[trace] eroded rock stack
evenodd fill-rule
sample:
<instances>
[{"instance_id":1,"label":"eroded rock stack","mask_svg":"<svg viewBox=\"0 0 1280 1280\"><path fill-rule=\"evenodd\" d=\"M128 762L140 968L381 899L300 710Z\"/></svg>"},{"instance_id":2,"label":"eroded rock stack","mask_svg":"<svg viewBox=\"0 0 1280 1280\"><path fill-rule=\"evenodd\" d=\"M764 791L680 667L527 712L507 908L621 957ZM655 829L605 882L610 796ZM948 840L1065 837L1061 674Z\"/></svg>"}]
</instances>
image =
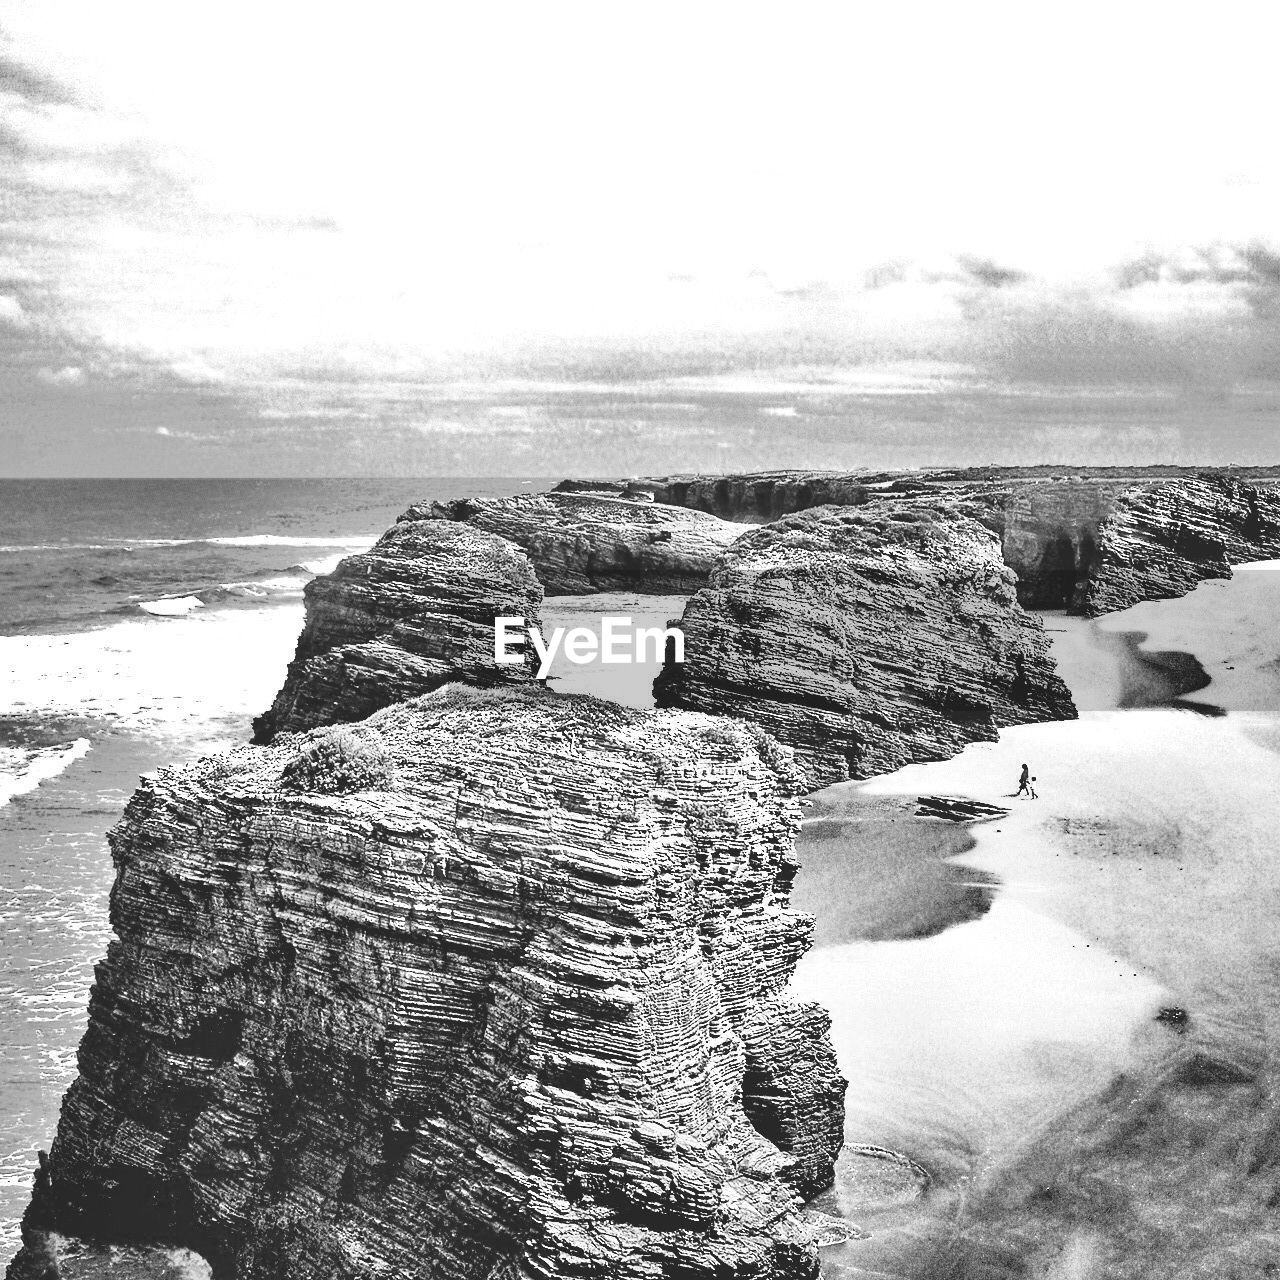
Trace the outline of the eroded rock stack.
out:
<instances>
[{"instance_id":1,"label":"eroded rock stack","mask_svg":"<svg viewBox=\"0 0 1280 1280\"><path fill-rule=\"evenodd\" d=\"M332 574L314 579L306 588L306 621L285 682L269 710L255 721L254 741L267 743L278 733L359 720L381 708L430 691L454 679L487 686L531 679L537 662L527 641L520 664L498 664L494 655L494 619L499 616L523 617L536 626L543 592L526 555L511 542L478 529L436 520L403 520L389 530L368 553L345 558Z\"/></svg>"},{"instance_id":2,"label":"eroded rock stack","mask_svg":"<svg viewBox=\"0 0 1280 1280\"><path fill-rule=\"evenodd\" d=\"M1273 486L1254 486L1219 473L1132 488L1120 496L1100 526L1096 555L1080 595L1079 608L1087 617L1129 608L1140 601L1182 596L1206 579L1231 577L1231 565L1280 556L1280 490Z\"/></svg>"},{"instance_id":3,"label":"eroded rock stack","mask_svg":"<svg viewBox=\"0 0 1280 1280\"><path fill-rule=\"evenodd\" d=\"M995 534L967 515L930 505L894 504L813 509L760 528L737 541L684 613L685 664L666 666L654 689L660 705L682 706L751 720L794 748L808 789L885 772L912 761L945 758L974 740L993 739L1001 726L1075 717L1075 707L1049 656L1041 622L1021 610Z\"/></svg>"},{"instance_id":4,"label":"eroded rock stack","mask_svg":"<svg viewBox=\"0 0 1280 1280\"><path fill-rule=\"evenodd\" d=\"M111 906L116 939L98 972L77 1080L67 1095L47 1174L26 1219L27 1260L37 1267L45 1229L188 1245L240 1280L333 1278L789 1280L817 1275L814 1227L799 1212L801 1197L830 1179L840 1134L843 1091L821 1011L781 994L813 923L788 907L799 786L789 755L752 727L696 714L641 712L530 688L482 691L457 684L353 726L334 727L166 770L145 780L110 838L118 873ZM771 1142L747 1118L763 1117Z\"/></svg>"},{"instance_id":5,"label":"eroded rock stack","mask_svg":"<svg viewBox=\"0 0 1280 1280\"><path fill-rule=\"evenodd\" d=\"M566 491L497 499L466 499L444 504L434 503L412 508L404 518L430 517L466 522L468 526L504 537L524 548L548 595L572 595L611 591L639 591L651 594L687 595L704 585L719 554L744 531L742 526L702 512L597 492Z\"/></svg>"}]
</instances>

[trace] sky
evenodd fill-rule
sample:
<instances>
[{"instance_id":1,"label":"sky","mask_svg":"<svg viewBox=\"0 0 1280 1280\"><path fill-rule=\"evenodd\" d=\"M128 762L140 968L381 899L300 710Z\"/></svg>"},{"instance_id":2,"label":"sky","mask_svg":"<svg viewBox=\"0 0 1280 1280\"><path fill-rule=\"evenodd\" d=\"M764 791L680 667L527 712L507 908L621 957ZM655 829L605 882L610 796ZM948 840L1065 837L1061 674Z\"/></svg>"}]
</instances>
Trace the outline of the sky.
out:
<instances>
[{"instance_id":1,"label":"sky","mask_svg":"<svg viewBox=\"0 0 1280 1280\"><path fill-rule=\"evenodd\" d=\"M430 4L8 0L0 10L0 475L556 474L973 461L1280 461L1280 156L1273 58L1280 16L1250 4Z\"/></svg>"}]
</instances>

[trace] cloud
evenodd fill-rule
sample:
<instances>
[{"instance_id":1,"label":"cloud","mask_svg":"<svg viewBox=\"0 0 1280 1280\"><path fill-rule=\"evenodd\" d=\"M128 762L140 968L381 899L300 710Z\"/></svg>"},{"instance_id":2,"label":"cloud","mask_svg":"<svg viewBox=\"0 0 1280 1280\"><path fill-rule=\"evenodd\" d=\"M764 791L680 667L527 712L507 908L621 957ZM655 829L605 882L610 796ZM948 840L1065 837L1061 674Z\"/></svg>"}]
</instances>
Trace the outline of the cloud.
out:
<instances>
[{"instance_id":1,"label":"cloud","mask_svg":"<svg viewBox=\"0 0 1280 1280\"><path fill-rule=\"evenodd\" d=\"M1010 47L996 59L965 16L944 35L884 6L848 7L851 34L876 11L868 40L810 39L800 19L763 28L694 22L680 42L602 11L598 26L531 13L487 33L466 6L427 11L422 29L379 17L356 23L296 22L246 4L210 28L184 7L23 2L23 44L0 45L0 372L5 384L100 426L94 410L114 397L135 435L160 456L192 421L232 442L268 439L319 450L346 431L373 441L397 426L414 439L552 431L529 414L480 420L440 390L470 379L469 403L496 399L495 382L637 384L792 370L887 370L902 362L943 361L1003 384L1219 386L1275 366L1280 322L1280 251L1269 239L1280 178L1263 115L1231 95L1267 91L1238 60L1264 62L1262 40L1219 62L1222 95L1198 94L1195 115L1179 114L1174 58L1146 54L1089 80L1089 62L1114 48L1082 33L1057 87L1051 59ZM1124 126L1128 100L1168 104L1144 121L1141 148ZM849 46L884 50L852 82L843 72ZM754 430L800 432L806 419L751 413ZM903 383L865 377L858 395L908 395ZM600 57L611 30L627 35L627 56ZM432 77L418 75L421 47L442 50ZM966 49L995 69L975 81ZM1251 178L1224 187L1216 167ZM341 94L324 68L344 66Z\"/></svg>"},{"instance_id":2,"label":"cloud","mask_svg":"<svg viewBox=\"0 0 1280 1280\"><path fill-rule=\"evenodd\" d=\"M14 328L26 328L30 323L30 319L18 298L6 295L0 295L0 323Z\"/></svg>"},{"instance_id":3,"label":"cloud","mask_svg":"<svg viewBox=\"0 0 1280 1280\"><path fill-rule=\"evenodd\" d=\"M60 368L41 367L37 372L38 379L48 385L64 387L82 385L87 378L83 368L76 366L67 365Z\"/></svg>"},{"instance_id":4,"label":"cloud","mask_svg":"<svg viewBox=\"0 0 1280 1280\"><path fill-rule=\"evenodd\" d=\"M1184 286L1201 285L1240 286L1259 295L1269 295L1280 290L1280 252L1259 241L1240 244L1217 242L1206 245L1187 245L1172 251L1151 250L1118 266L1113 272L1116 285L1120 290L1138 289L1155 284Z\"/></svg>"},{"instance_id":5,"label":"cloud","mask_svg":"<svg viewBox=\"0 0 1280 1280\"><path fill-rule=\"evenodd\" d=\"M974 283L984 287L997 289L1026 282L1030 277L1028 272L1014 268L1003 266L988 258L977 258L959 254L956 261L958 265Z\"/></svg>"},{"instance_id":6,"label":"cloud","mask_svg":"<svg viewBox=\"0 0 1280 1280\"><path fill-rule=\"evenodd\" d=\"M164 439L184 442L217 443L220 438L206 433L177 430L162 425L155 428L153 434Z\"/></svg>"},{"instance_id":7,"label":"cloud","mask_svg":"<svg viewBox=\"0 0 1280 1280\"><path fill-rule=\"evenodd\" d=\"M85 99L81 93L57 78L33 66L28 62L5 50L0 50L0 93L16 96L41 106L85 105ZM0 40L5 39L0 32Z\"/></svg>"},{"instance_id":8,"label":"cloud","mask_svg":"<svg viewBox=\"0 0 1280 1280\"><path fill-rule=\"evenodd\" d=\"M903 257L876 264L863 273L863 285L869 292L901 284L913 283L932 285L949 284L984 289L997 289L1023 283L1033 278L1030 271L1002 264L989 257L958 253L927 260L914 260Z\"/></svg>"},{"instance_id":9,"label":"cloud","mask_svg":"<svg viewBox=\"0 0 1280 1280\"><path fill-rule=\"evenodd\" d=\"M189 355L179 356L167 362L168 369L181 382L189 385L202 387L224 386L228 380L225 373L213 365L198 352Z\"/></svg>"}]
</instances>

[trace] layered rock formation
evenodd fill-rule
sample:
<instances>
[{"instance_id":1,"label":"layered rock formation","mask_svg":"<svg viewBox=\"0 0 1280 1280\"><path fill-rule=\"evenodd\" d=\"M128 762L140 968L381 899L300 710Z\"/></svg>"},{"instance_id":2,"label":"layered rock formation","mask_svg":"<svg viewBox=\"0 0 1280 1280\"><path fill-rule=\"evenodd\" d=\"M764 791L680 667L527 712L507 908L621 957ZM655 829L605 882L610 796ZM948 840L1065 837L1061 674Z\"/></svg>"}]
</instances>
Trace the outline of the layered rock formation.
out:
<instances>
[{"instance_id":1,"label":"layered rock formation","mask_svg":"<svg viewBox=\"0 0 1280 1280\"><path fill-rule=\"evenodd\" d=\"M1170 466L1132 468L987 467L896 472L780 472L727 476L677 476L631 483L663 502L711 512L728 519L760 523L821 505L861 505L903 502L966 512L1000 534L1005 562L1018 576L1018 598L1025 608L1062 608L1091 615L1146 599L1184 594L1206 577L1224 576L1230 564L1274 554L1271 530L1278 476L1276 468L1238 469L1229 476ZM1107 546L1099 546L1106 526Z\"/></svg>"},{"instance_id":2,"label":"layered rock formation","mask_svg":"<svg viewBox=\"0 0 1280 1280\"><path fill-rule=\"evenodd\" d=\"M706 513L596 492L556 492L499 499L467 499L444 504L433 503L411 508L404 519L429 517L466 522L468 526L504 537L524 548L547 594L555 595L618 591L688 595L704 584L717 557L744 529Z\"/></svg>"},{"instance_id":3,"label":"layered rock formation","mask_svg":"<svg viewBox=\"0 0 1280 1280\"><path fill-rule=\"evenodd\" d=\"M436 1280L795 1280L817 1276L815 1226L800 1213L801 1196L829 1180L840 1137L842 1093L822 1012L781 993L813 923L787 906L798 818L797 779L788 754L753 727L687 713L638 712L534 689L480 691L456 684L368 719L169 769L144 780L110 839L118 873L111 904L116 939L98 973L75 1081L26 1228L25 1274L38 1274L44 1229L187 1245L239 1280L424 1276Z\"/></svg>"},{"instance_id":4,"label":"layered rock formation","mask_svg":"<svg viewBox=\"0 0 1280 1280\"><path fill-rule=\"evenodd\" d=\"M363 719L377 709L430 691L455 679L486 685L531 679L537 661L527 641L522 663L498 664L494 655L494 619L499 616L520 616L536 626L543 591L525 554L511 542L480 530L435 520L401 520L369 552L344 559L332 574L314 579L306 587L306 620L285 682L269 711L255 721L255 742L269 742L277 733Z\"/></svg>"},{"instance_id":5,"label":"layered rock formation","mask_svg":"<svg viewBox=\"0 0 1280 1280\"><path fill-rule=\"evenodd\" d=\"M850 508L818 508L758 529L737 541L684 613L685 663L665 667L654 688L660 705L687 707L751 720L794 748L809 791L848 778L864 778L915 761L945 758L974 740L993 739L1001 726L1075 717L1074 706L1050 659L1041 622L1021 610L995 534L960 512L902 503Z\"/></svg>"},{"instance_id":6,"label":"layered rock formation","mask_svg":"<svg viewBox=\"0 0 1280 1280\"><path fill-rule=\"evenodd\" d=\"M1124 609L1141 601L1185 595L1204 579L1230 577L1232 564L1280 557L1280 489L1247 484L1226 475L1209 473L1197 478L1132 488L1120 495L1100 525L1096 553L1076 604L1087 617Z\"/></svg>"},{"instance_id":7,"label":"layered rock formation","mask_svg":"<svg viewBox=\"0 0 1280 1280\"><path fill-rule=\"evenodd\" d=\"M1030 488L1067 488L1088 503L1087 490L1096 489L1114 496L1132 486L1198 477L1204 469L1166 465L1131 467L1066 467L1060 465L947 467L893 471L868 469L847 471L783 470L721 475L689 474L616 482L618 494L643 494L659 502L709 512L728 520L764 523L820 505L858 505L887 496L974 493L1009 493ZM1233 468L1236 478L1259 486L1280 482L1280 467ZM575 487L603 482L564 482Z\"/></svg>"}]
</instances>

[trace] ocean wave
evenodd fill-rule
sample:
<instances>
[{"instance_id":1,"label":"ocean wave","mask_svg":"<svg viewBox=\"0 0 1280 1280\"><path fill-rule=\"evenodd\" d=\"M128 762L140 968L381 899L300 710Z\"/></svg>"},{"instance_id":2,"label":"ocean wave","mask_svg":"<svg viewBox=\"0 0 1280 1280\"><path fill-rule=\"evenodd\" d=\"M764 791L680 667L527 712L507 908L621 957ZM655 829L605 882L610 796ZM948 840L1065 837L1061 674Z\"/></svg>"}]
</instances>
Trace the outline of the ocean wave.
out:
<instances>
[{"instance_id":1,"label":"ocean wave","mask_svg":"<svg viewBox=\"0 0 1280 1280\"><path fill-rule=\"evenodd\" d=\"M257 603L285 603L299 598L307 582L313 577L331 573L351 551L343 550L332 555L291 565L286 569L264 571L253 578L223 582L216 585L137 602L127 608L136 609L155 617L179 617L201 607L210 606Z\"/></svg>"},{"instance_id":2,"label":"ocean wave","mask_svg":"<svg viewBox=\"0 0 1280 1280\"><path fill-rule=\"evenodd\" d=\"M99 550L117 550L116 544L102 543L85 544L81 543L57 543L55 544L12 544L0 545L0 553L23 553L41 551Z\"/></svg>"},{"instance_id":3,"label":"ocean wave","mask_svg":"<svg viewBox=\"0 0 1280 1280\"><path fill-rule=\"evenodd\" d=\"M224 724L228 717L244 719L263 710L272 699L295 647L303 613L300 599L268 607L194 609L185 614L163 618L138 614L90 631L0 636L0 665L8 677L0 685L0 716L85 719L149 731L180 726L185 734L198 724Z\"/></svg>"},{"instance_id":4,"label":"ocean wave","mask_svg":"<svg viewBox=\"0 0 1280 1280\"><path fill-rule=\"evenodd\" d=\"M137 608L150 615L165 617L185 615L195 609L203 607L204 601L193 595L177 597L164 597L154 600L138 602Z\"/></svg>"},{"instance_id":5,"label":"ocean wave","mask_svg":"<svg viewBox=\"0 0 1280 1280\"><path fill-rule=\"evenodd\" d=\"M0 808L17 796L34 790L45 780L55 777L91 750L89 739L80 738L73 742L59 746L27 750L12 748L0 748Z\"/></svg>"},{"instance_id":6,"label":"ocean wave","mask_svg":"<svg viewBox=\"0 0 1280 1280\"><path fill-rule=\"evenodd\" d=\"M293 546L302 547L359 547L365 549L372 545L375 539L363 536L303 537L269 534L255 534L251 535L209 538L202 540L213 545L239 547Z\"/></svg>"},{"instance_id":7,"label":"ocean wave","mask_svg":"<svg viewBox=\"0 0 1280 1280\"><path fill-rule=\"evenodd\" d=\"M68 542L64 543L0 544L0 553L16 554L45 551L116 551L138 549L213 546L229 548L289 547L312 548L342 547L350 552L364 550L372 546L376 538L369 535L300 536L268 534L251 534L200 538L174 538L120 537L92 543Z\"/></svg>"},{"instance_id":8,"label":"ocean wave","mask_svg":"<svg viewBox=\"0 0 1280 1280\"><path fill-rule=\"evenodd\" d=\"M310 561L305 561L289 567L293 570L300 570L315 577L330 574L336 569L337 565L351 553L345 551L334 555Z\"/></svg>"},{"instance_id":9,"label":"ocean wave","mask_svg":"<svg viewBox=\"0 0 1280 1280\"><path fill-rule=\"evenodd\" d=\"M239 600L264 602L268 600L281 601L300 597L303 587L312 575L308 572L301 570L295 573L265 575L252 580L223 583L196 593L206 605Z\"/></svg>"}]
</instances>

